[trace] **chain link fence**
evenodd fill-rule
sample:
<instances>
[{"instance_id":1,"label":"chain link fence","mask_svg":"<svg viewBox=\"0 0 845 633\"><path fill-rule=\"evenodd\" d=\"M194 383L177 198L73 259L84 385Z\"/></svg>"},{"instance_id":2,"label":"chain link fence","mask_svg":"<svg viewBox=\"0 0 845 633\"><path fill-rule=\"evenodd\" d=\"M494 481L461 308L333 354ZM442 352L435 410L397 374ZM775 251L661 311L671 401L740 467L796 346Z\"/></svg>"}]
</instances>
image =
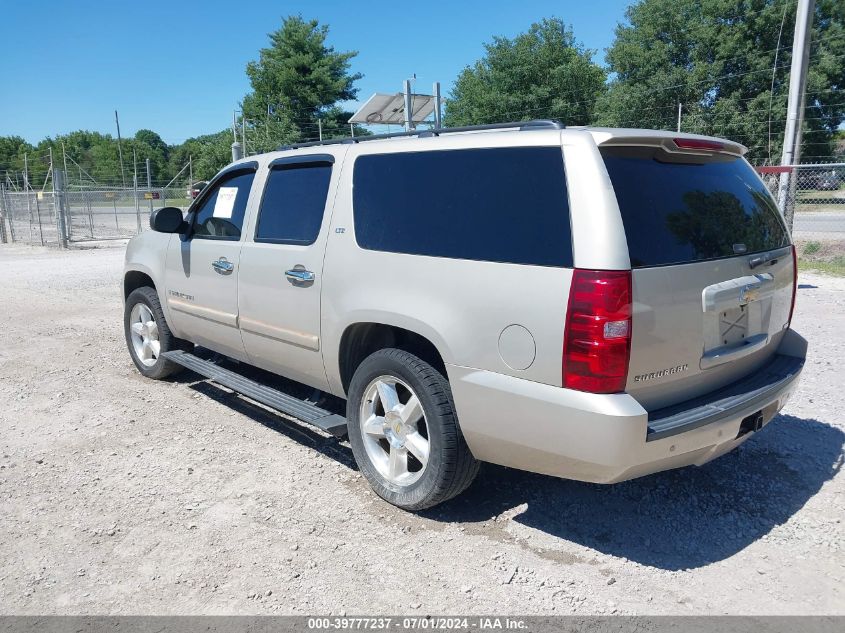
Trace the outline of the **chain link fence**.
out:
<instances>
[{"instance_id":1,"label":"chain link fence","mask_svg":"<svg viewBox=\"0 0 845 633\"><path fill-rule=\"evenodd\" d=\"M845 162L830 162L783 166L761 167L757 169L788 218L792 218L792 235L799 258L799 267L845 276Z\"/></svg>"},{"instance_id":2,"label":"chain link fence","mask_svg":"<svg viewBox=\"0 0 845 633\"><path fill-rule=\"evenodd\" d=\"M86 242L129 238L148 228L151 211L167 206L173 206L186 210L191 201L194 188L189 178L175 178L165 185L154 186L151 178L134 178L151 184L127 187L102 185L91 179L68 183L63 170L51 168L50 175L42 190L35 191L28 187L22 190L9 181L0 185L0 242L17 242L35 245L67 247Z\"/></svg>"}]
</instances>

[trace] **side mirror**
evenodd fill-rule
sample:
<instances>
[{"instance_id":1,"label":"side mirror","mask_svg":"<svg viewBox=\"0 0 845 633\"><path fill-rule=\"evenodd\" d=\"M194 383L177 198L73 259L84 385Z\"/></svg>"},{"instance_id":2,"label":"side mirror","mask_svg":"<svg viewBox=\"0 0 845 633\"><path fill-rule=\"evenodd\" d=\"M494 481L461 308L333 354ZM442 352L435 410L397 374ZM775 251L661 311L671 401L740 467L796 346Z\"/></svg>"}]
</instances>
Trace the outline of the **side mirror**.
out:
<instances>
[{"instance_id":1,"label":"side mirror","mask_svg":"<svg viewBox=\"0 0 845 633\"><path fill-rule=\"evenodd\" d=\"M165 207L153 211L150 216L150 228L156 232L169 233L182 233L188 228L183 218L182 212L179 208L173 207Z\"/></svg>"}]
</instances>

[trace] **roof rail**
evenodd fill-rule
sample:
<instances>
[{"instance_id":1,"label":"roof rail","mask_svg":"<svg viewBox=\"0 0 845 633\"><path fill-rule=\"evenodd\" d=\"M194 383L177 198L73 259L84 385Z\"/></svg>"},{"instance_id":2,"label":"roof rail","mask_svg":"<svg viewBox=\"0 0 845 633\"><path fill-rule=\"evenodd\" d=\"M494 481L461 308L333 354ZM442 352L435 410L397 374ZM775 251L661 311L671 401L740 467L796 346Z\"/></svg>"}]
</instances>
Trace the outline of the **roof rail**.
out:
<instances>
[{"instance_id":1,"label":"roof rail","mask_svg":"<svg viewBox=\"0 0 845 633\"><path fill-rule=\"evenodd\" d=\"M277 150L286 150L310 147L341 144L352 144L367 141L406 137L417 137L422 138L436 136L443 134L516 128L521 131L548 129L560 130L565 128L564 124L554 120L531 120L525 121L453 127L444 127L410 131L333 139L328 140L289 144L280 146Z\"/></svg>"}]
</instances>

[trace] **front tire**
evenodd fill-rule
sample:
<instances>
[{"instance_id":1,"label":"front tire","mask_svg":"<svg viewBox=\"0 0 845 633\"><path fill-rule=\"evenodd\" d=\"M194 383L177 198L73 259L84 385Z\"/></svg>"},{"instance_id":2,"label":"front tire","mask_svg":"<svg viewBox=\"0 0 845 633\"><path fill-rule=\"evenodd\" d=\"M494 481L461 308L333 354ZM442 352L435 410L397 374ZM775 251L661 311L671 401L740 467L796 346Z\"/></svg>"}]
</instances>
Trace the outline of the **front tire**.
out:
<instances>
[{"instance_id":1,"label":"front tire","mask_svg":"<svg viewBox=\"0 0 845 633\"><path fill-rule=\"evenodd\" d=\"M124 328L126 341L132 360L141 374L152 379L162 379L181 370L181 366L164 358L163 354L168 351L187 348L186 342L174 337L168 326L155 289L150 287L142 287L133 291L126 300L124 311Z\"/></svg>"},{"instance_id":2,"label":"front tire","mask_svg":"<svg viewBox=\"0 0 845 633\"><path fill-rule=\"evenodd\" d=\"M377 494L390 503L406 510L416 511L434 506L458 495L471 484L479 469L479 462L473 458L460 431L451 390L447 379L436 369L411 353L397 349L383 349L366 358L357 369L350 384L347 411L350 443L359 469Z\"/></svg>"}]
</instances>

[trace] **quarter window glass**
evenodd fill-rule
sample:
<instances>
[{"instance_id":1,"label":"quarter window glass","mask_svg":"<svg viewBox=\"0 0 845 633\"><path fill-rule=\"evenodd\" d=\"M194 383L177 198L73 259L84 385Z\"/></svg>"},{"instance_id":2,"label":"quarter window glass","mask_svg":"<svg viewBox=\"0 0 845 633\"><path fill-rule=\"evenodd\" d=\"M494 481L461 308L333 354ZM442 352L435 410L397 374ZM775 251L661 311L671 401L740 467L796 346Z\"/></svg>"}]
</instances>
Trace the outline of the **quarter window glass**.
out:
<instances>
[{"instance_id":1,"label":"quarter window glass","mask_svg":"<svg viewBox=\"0 0 845 633\"><path fill-rule=\"evenodd\" d=\"M401 153L360 156L355 162L353 198L356 241L364 249L462 259L566 267L572 265L570 221L561 147L500 148Z\"/></svg>"},{"instance_id":2,"label":"quarter window glass","mask_svg":"<svg viewBox=\"0 0 845 633\"><path fill-rule=\"evenodd\" d=\"M271 169L263 196L256 235L256 241L296 244L312 244L316 239L322 223L331 175L331 164L311 164Z\"/></svg>"},{"instance_id":3,"label":"quarter window glass","mask_svg":"<svg viewBox=\"0 0 845 633\"><path fill-rule=\"evenodd\" d=\"M194 224L193 236L202 238L235 240L240 238L248 199L255 172L251 171L236 173L223 179L215 185L213 189L196 210Z\"/></svg>"},{"instance_id":4,"label":"quarter window glass","mask_svg":"<svg viewBox=\"0 0 845 633\"><path fill-rule=\"evenodd\" d=\"M632 266L636 268L707 260L776 249L790 244L789 237L773 200L765 186L746 161L739 157L726 155L700 157L667 153L658 147L620 147L601 150L617 199L625 229Z\"/></svg>"}]
</instances>

